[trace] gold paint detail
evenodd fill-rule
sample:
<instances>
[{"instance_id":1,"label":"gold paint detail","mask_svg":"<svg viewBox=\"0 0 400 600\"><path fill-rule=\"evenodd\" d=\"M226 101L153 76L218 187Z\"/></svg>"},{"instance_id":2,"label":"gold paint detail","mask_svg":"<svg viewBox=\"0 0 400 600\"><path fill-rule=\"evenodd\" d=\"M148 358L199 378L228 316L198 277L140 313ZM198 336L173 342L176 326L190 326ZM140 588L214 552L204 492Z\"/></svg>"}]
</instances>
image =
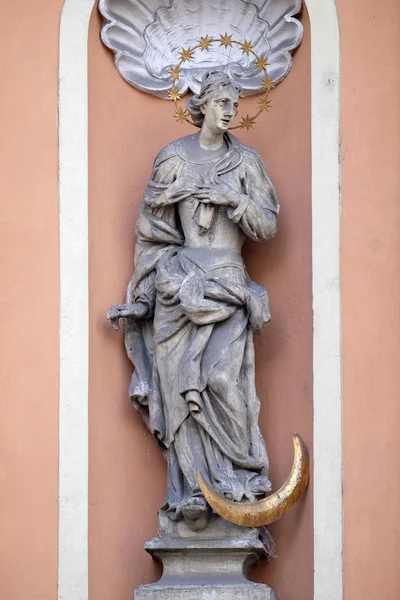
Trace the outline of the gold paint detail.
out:
<instances>
[{"instance_id":1,"label":"gold paint detail","mask_svg":"<svg viewBox=\"0 0 400 600\"><path fill-rule=\"evenodd\" d=\"M256 67L264 72L264 77L262 80L264 90L264 94L258 102L258 112L253 116L242 116L239 124L229 128L229 130L240 129L245 129L248 131L253 128L257 122L256 120L263 111L267 111L271 106L268 96L270 91L274 86L272 79L268 75L267 70L268 62L266 56L256 54L252 41L248 40L241 42L233 39L233 35L225 34L220 34L220 38L214 38L207 35L201 37L197 40L197 44L192 47L182 49L179 53L180 60L177 65L173 66L169 69L169 75L172 80L172 86L168 93L168 99L174 102L175 106L175 111L174 116L177 122L190 124L197 127L193 122L188 111L178 106L178 101L182 99L179 90L175 85L180 80L183 64L192 60L196 50L209 51L211 46L215 43L218 43L226 49L235 45L239 46L243 54L252 55L254 58Z\"/></svg>"},{"instance_id":2,"label":"gold paint detail","mask_svg":"<svg viewBox=\"0 0 400 600\"><path fill-rule=\"evenodd\" d=\"M176 102L176 101L180 100L181 97L178 90L173 86L169 92L168 95L169 100Z\"/></svg>"},{"instance_id":3,"label":"gold paint detail","mask_svg":"<svg viewBox=\"0 0 400 600\"><path fill-rule=\"evenodd\" d=\"M261 112L262 112L265 110L269 111L268 110L271 106L271 100L269 99L267 94L266 94L262 96L261 96L257 104Z\"/></svg>"},{"instance_id":4,"label":"gold paint detail","mask_svg":"<svg viewBox=\"0 0 400 600\"><path fill-rule=\"evenodd\" d=\"M182 124L189 118L189 114L187 110L183 109L182 107L178 107L176 110L174 115L177 122L179 122Z\"/></svg>"},{"instance_id":5,"label":"gold paint detail","mask_svg":"<svg viewBox=\"0 0 400 600\"><path fill-rule=\"evenodd\" d=\"M210 46L212 45L214 40L210 39L208 35L204 36L206 37L201 37L199 41L198 39L198 45L201 50L202 51L206 50L208 51Z\"/></svg>"},{"instance_id":6,"label":"gold paint detail","mask_svg":"<svg viewBox=\"0 0 400 600\"><path fill-rule=\"evenodd\" d=\"M248 55L253 52L253 49L254 47L251 41L244 40L244 42L240 44L241 52Z\"/></svg>"},{"instance_id":7,"label":"gold paint detail","mask_svg":"<svg viewBox=\"0 0 400 600\"><path fill-rule=\"evenodd\" d=\"M255 117L251 117L247 114L246 116L241 118L240 128L246 128L246 129L248 132L250 128L254 128L255 123L256 125Z\"/></svg>"},{"instance_id":8,"label":"gold paint detail","mask_svg":"<svg viewBox=\"0 0 400 600\"><path fill-rule=\"evenodd\" d=\"M223 46L225 49L229 47L233 47L232 35L228 35L226 32L224 35L220 35L220 39L218 41L220 42L220 46Z\"/></svg>"},{"instance_id":9,"label":"gold paint detail","mask_svg":"<svg viewBox=\"0 0 400 600\"><path fill-rule=\"evenodd\" d=\"M265 90L269 91L275 87L273 81L270 77L266 76L262 81L263 86Z\"/></svg>"},{"instance_id":10,"label":"gold paint detail","mask_svg":"<svg viewBox=\"0 0 400 600\"><path fill-rule=\"evenodd\" d=\"M174 82L180 79L181 74L182 70L181 71L180 65L178 65L174 67L170 67L169 74L171 78Z\"/></svg>"},{"instance_id":11,"label":"gold paint detail","mask_svg":"<svg viewBox=\"0 0 400 600\"><path fill-rule=\"evenodd\" d=\"M258 69L262 70L266 69L266 68L268 64L267 59L265 56L261 55L259 55L255 62L256 65Z\"/></svg>"},{"instance_id":12,"label":"gold paint detail","mask_svg":"<svg viewBox=\"0 0 400 600\"><path fill-rule=\"evenodd\" d=\"M290 511L305 491L309 480L309 457L307 449L300 435L294 434L293 438L294 452L294 461L290 475L281 488L276 492L259 501L251 502L235 502L228 500L222 495L214 490L206 481L199 471L197 477L200 488L210 506L224 519L238 525L249 527L257 527L270 524L280 519Z\"/></svg>"},{"instance_id":13,"label":"gold paint detail","mask_svg":"<svg viewBox=\"0 0 400 600\"><path fill-rule=\"evenodd\" d=\"M184 62L189 62L192 60L194 51L197 48L182 48L182 51L179 53L181 61Z\"/></svg>"}]
</instances>

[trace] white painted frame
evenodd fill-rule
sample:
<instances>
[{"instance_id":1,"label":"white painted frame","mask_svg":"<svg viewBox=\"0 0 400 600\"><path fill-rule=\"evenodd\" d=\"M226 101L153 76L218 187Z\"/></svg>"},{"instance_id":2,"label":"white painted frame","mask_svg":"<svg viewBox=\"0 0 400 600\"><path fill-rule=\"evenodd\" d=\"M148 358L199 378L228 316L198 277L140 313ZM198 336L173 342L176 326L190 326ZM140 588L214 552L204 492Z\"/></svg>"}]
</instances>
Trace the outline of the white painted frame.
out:
<instances>
[{"instance_id":1,"label":"white painted frame","mask_svg":"<svg viewBox=\"0 0 400 600\"><path fill-rule=\"evenodd\" d=\"M60 246L60 373L59 396L59 526L58 549L58 600L88 600L88 391L89 369L88 340L89 336L88 277L88 77L87 56L88 28L91 14L94 4L94 0L65 0L61 15L59 67L59 224Z\"/></svg>"},{"instance_id":2,"label":"white painted frame","mask_svg":"<svg viewBox=\"0 0 400 600\"><path fill-rule=\"evenodd\" d=\"M338 17L335 0L306 0L311 26L312 171L312 271L313 293L313 379L314 415L314 600L343 600L343 532L342 455L342 390L341 345L340 262L340 41Z\"/></svg>"},{"instance_id":3,"label":"white painted frame","mask_svg":"<svg viewBox=\"0 0 400 600\"><path fill-rule=\"evenodd\" d=\"M60 27L59 102L59 218L60 240L60 356L59 429L59 507L58 600L88 600L88 381L89 377L88 266L88 73L87 55L88 27L95 0L64 0ZM342 468L341 341L340 277L340 177L339 156L340 40L335 0L305 0L311 23L312 102L312 264L313 268L314 362L314 600L343 600Z\"/></svg>"}]
</instances>

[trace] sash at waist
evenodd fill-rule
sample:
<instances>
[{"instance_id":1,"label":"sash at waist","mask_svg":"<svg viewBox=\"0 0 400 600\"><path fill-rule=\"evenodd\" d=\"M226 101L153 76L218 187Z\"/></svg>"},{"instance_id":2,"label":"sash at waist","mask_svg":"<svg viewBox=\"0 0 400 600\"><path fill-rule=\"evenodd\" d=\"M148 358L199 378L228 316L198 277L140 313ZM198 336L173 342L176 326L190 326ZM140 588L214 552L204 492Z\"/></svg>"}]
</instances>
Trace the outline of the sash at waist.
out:
<instances>
[{"instance_id":1,"label":"sash at waist","mask_svg":"<svg viewBox=\"0 0 400 600\"><path fill-rule=\"evenodd\" d=\"M222 248L189 247L185 246L179 249L178 253L184 256L194 263L205 272L211 271L223 267L235 267L243 270L244 268L243 260L241 255L238 251Z\"/></svg>"}]
</instances>

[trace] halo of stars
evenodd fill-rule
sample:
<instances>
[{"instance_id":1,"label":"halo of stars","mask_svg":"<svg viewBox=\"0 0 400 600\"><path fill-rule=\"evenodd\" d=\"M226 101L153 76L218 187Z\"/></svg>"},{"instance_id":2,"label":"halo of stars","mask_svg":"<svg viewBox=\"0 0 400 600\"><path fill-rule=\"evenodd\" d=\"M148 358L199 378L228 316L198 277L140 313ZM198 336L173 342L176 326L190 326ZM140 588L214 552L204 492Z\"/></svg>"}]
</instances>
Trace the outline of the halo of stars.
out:
<instances>
[{"instance_id":1,"label":"halo of stars","mask_svg":"<svg viewBox=\"0 0 400 600\"><path fill-rule=\"evenodd\" d=\"M263 88L263 92L257 104L258 110L254 116L247 115L241 117L240 124L229 128L229 130L238 129L246 129L248 132L257 123L257 119L263 111L268 111L271 106L271 101L269 97L270 91L275 87L272 80L268 75L267 70L268 62L266 56L256 54L252 42L248 40L241 42L233 39L232 35L226 33L218 38L212 38L207 35L197 40L197 44L192 47L184 48L179 52L180 61L169 69L169 74L172 81L172 86L168 93L168 99L174 102L175 108L174 116L177 122L183 123L186 122L194 126L196 126L191 119L188 110L181 107L179 103L181 96L176 86L182 74L182 65L192 60L196 50L200 49L201 52L208 51L212 45L217 44L225 49L238 45L243 53L248 56L252 55L257 68L263 71L264 75L262 80Z\"/></svg>"}]
</instances>

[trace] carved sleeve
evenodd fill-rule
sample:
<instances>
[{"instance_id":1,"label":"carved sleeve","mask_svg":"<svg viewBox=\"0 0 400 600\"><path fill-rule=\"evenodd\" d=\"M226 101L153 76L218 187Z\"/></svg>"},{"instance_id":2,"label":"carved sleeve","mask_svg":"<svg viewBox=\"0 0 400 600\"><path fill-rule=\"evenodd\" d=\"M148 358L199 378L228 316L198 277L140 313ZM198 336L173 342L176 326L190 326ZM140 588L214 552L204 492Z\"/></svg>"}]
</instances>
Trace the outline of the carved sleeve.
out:
<instances>
[{"instance_id":1,"label":"carved sleeve","mask_svg":"<svg viewBox=\"0 0 400 600\"><path fill-rule=\"evenodd\" d=\"M176 223L175 205L156 201L164 195L180 168L172 148L166 147L156 158L151 178L148 184L136 223L135 271L128 286L127 295L127 303L142 303L147 305L148 309L147 318L153 315L156 298L155 278L158 261L183 243L182 234ZM146 204L146 198L153 198L153 205Z\"/></svg>"},{"instance_id":2,"label":"carved sleeve","mask_svg":"<svg viewBox=\"0 0 400 600\"><path fill-rule=\"evenodd\" d=\"M277 228L277 215L279 211L279 206L276 193L274 186L267 173L262 160L256 152L249 149L244 164L244 170L241 177L242 189L237 207L228 209L228 215L232 221L238 223L245 234L254 241L265 241L275 236Z\"/></svg>"}]
</instances>

